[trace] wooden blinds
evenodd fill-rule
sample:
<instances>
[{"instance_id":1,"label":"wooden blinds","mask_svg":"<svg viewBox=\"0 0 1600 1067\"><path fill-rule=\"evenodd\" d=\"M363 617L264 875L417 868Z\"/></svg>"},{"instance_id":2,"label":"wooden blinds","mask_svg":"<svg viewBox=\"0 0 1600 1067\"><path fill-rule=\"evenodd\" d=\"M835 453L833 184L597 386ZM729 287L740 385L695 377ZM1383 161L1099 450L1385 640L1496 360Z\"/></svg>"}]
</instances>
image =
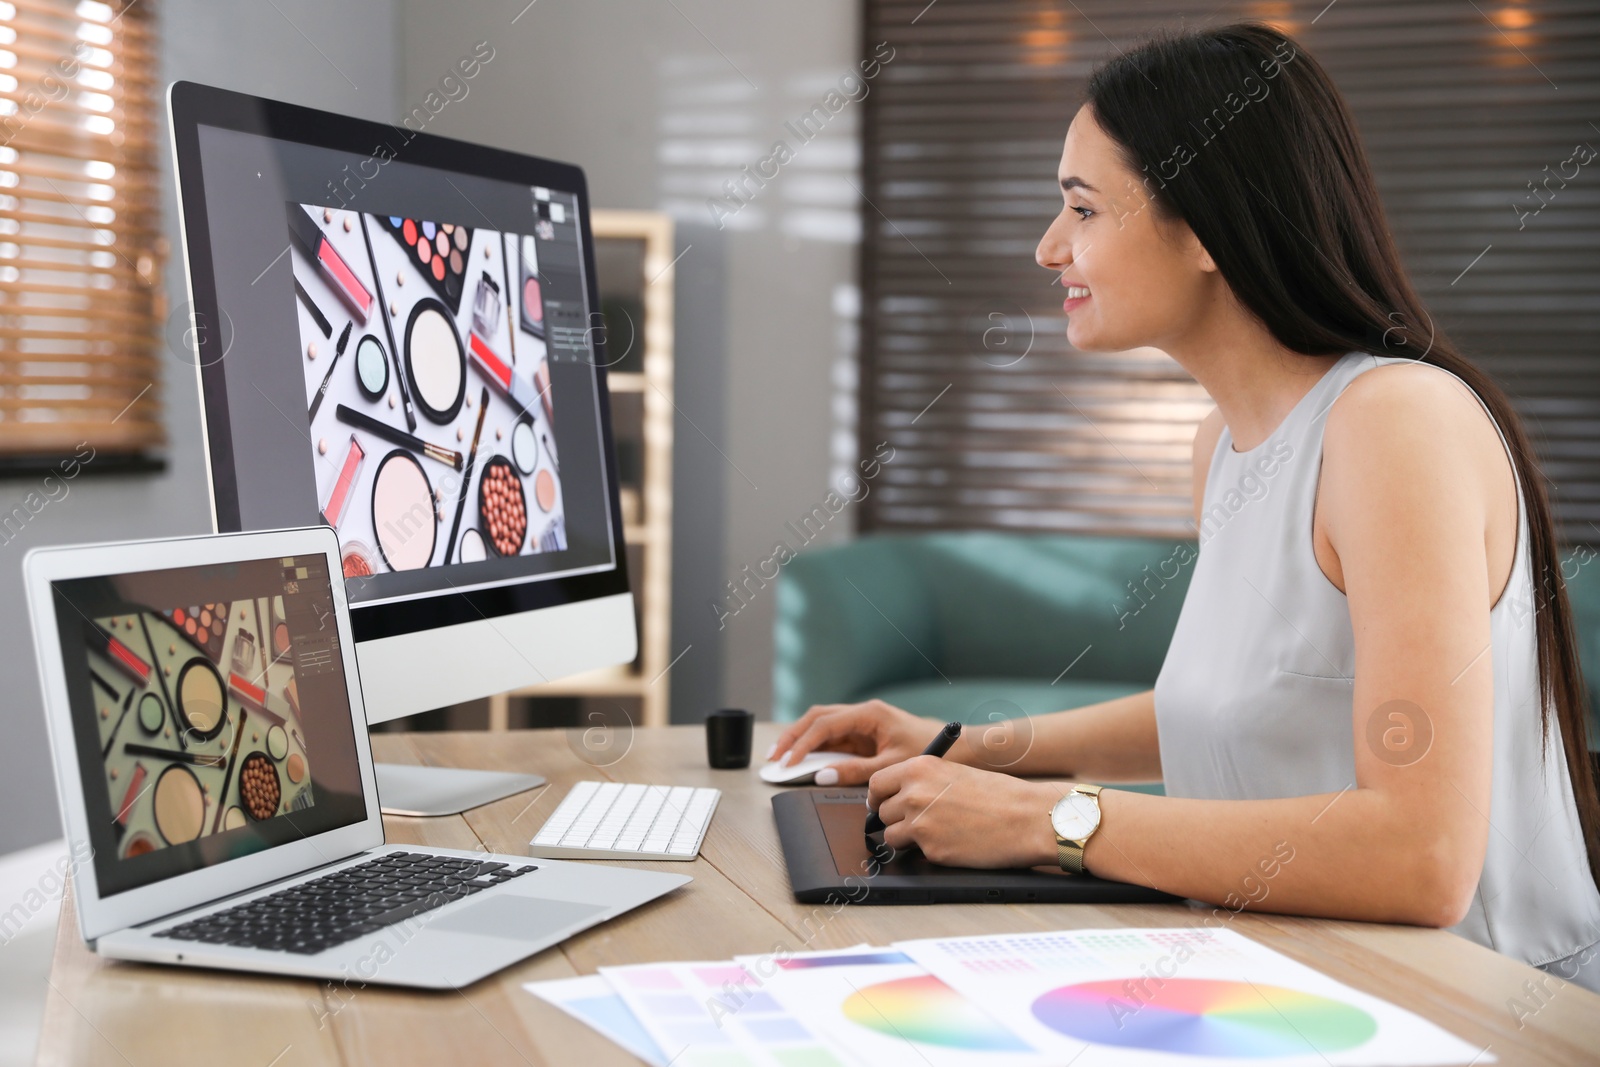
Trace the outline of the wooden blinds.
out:
<instances>
[{"instance_id":1,"label":"wooden blinds","mask_svg":"<svg viewBox=\"0 0 1600 1067\"><path fill-rule=\"evenodd\" d=\"M0 0L0 465L17 466L65 455L136 456L163 441L156 393L158 292L162 251L156 166L158 71L151 26L153 1L108 4L82 0Z\"/></svg>"},{"instance_id":2,"label":"wooden blinds","mask_svg":"<svg viewBox=\"0 0 1600 1067\"><path fill-rule=\"evenodd\" d=\"M863 456L887 439L897 452L863 506L864 528L1017 528L1190 537L1190 451L1194 429L1211 402L1176 363L1154 349L1103 355L1074 351L1065 341L1060 291L1032 260L1037 241L1061 205L1054 175L1063 139L1093 65L1157 27L1215 25L1238 17L1258 17L1297 37L1327 67L1353 108L1408 269L1441 327L1517 399L1553 484L1559 530L1568 539L1600 539L1600 163L1600 7L1584 0L1336 0L1334 4L1094 0L864 0L864 48L887 40L896 51L864 103L861 430Z\"/></svg>"}]
</instances>

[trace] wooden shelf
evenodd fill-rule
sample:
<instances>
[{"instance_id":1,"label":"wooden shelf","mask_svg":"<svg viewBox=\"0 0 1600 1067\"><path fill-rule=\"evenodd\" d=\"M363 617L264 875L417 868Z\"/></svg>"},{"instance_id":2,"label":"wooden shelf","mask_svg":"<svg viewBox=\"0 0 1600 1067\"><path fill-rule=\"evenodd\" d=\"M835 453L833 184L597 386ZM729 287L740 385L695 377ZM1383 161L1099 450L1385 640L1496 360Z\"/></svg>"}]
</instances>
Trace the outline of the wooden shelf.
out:
<instances>
[{"instance_id":1,"label":"wooden shelf","mask_svg":"<svg viewBox=\"0 0 1600 1067\"><path fill-rule=\"evenodd\" d=\"M510 697L639 697L643 726L668 725L670 684L662 676L671 664L670 650L672 458L674 421L673 384L674 229L670 217L660 212L594 210L590 219L599 259L606 241L627 242L643 248L639 278L630 280L642 309L642 371L609 371L606 376L609 393L640 396L640 401L629 401L632 411L642 410L641 473L636 506L630 505L623 531L626 545L641 548L642 565L629 574L639 625L639 670L625 664L501 694L490 699L490 730L508 728Z\"/></svg>"}]
</instances>

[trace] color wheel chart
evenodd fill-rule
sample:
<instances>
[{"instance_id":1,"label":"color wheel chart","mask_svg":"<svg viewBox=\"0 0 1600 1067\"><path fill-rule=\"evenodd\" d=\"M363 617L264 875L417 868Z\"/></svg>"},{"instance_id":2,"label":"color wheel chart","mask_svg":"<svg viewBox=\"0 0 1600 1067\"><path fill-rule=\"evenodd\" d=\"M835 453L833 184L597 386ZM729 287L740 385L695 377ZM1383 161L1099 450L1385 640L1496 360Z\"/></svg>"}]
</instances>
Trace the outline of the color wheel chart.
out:
<instances>
[{"instance_id":1,"label":"color wheel chart","mask_svg":"<svg viewBox=\"0 0 1600 1067\"><path fill-rule=\"evenodd\" d=\"M1230 929L1191 928L1076 930L900 942L894 946L1029 1045L1082 1067L1230 1063L1330 1066L1488 1064L1494 1055L1460 1040L1417 1015L1335 981Z\"/></svg>"},{"instance_id":2,"label":"color wheel chart","mask_svg":"<svg viewBox=\"0 0 1600 1067\"><path fill-rule=\"evenodd\" d=\"M1071 1037L1106 1045L1195 1055L1252 1058L1304 1055L1309 1046L1321 1053L1346 1050L1364 1044L1378 1032L1373 1016L1351 1004L1293 989L1224 980L1173 978L1152 989L1153 996L1142 1002L1130 1002L1122 979L1057 987L1035 999L1030 1010L1044 1025Z\"/></svg>"},{"instance_id":3,"label":"color wheel chart","mask_svg":"<svg viewBox=\"0 0 1600 1067\"><path fill-rule=\"evenodd\" d=\"M737 957L746 970L764 979L764 987L790 1012L842 1049L849 1049L852 1062L879 1065L905 1063L923 1067L976 1067L980 1064L1032 1067L1060 1062L1035 1050L986 1011L895 949L867 948L798 953L785 957Z\"/></svg>"}]
</instances>

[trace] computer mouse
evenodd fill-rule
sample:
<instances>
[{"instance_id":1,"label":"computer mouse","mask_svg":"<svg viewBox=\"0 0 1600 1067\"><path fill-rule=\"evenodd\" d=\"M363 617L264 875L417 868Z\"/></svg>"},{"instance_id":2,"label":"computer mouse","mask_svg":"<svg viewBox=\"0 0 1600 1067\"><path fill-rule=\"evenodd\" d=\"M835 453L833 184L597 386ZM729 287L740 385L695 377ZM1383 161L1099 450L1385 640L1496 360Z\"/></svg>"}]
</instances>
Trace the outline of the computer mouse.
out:
<instances>
[{"instance_id":1,"label":"computer mouse","mask_svg":"<svg viewBox=\"0 0 1600 1067\"><path fill-rule=\"evenodd\" d=\"M811 784L817 771L833 764L859 757L850 753L823 751L813 751L791 766L785 766L779 761L772 761L763 765L758 772L762 780L773 784L788 785Z\"/></svg>"}]
</instances>

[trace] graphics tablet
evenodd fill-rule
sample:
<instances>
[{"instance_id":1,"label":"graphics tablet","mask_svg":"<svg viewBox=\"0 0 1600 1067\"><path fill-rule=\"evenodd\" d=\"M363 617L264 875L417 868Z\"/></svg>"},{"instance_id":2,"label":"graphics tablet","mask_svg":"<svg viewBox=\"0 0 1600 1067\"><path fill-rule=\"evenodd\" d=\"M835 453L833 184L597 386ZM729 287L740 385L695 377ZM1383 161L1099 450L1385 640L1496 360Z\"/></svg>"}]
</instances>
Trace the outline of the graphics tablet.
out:
<instances>
[{"instance_id":1,"label":"graphics tablet","mask_svg":"<svg viewBox=\"0 0 1600 1067\"><path fill-rule=\"evenodd\" d=\"M901 851L887 863L874 865L864 834L866 789L812 789L789 790L772 796L773 809L794 896L799 902L826 902L841 898L857 904L959 903L1159 903L1180 901L1179 897L1146 887L1042 870L986 870L946 867L930 863L918 850Z\"/></svg>"}]
</instances>

